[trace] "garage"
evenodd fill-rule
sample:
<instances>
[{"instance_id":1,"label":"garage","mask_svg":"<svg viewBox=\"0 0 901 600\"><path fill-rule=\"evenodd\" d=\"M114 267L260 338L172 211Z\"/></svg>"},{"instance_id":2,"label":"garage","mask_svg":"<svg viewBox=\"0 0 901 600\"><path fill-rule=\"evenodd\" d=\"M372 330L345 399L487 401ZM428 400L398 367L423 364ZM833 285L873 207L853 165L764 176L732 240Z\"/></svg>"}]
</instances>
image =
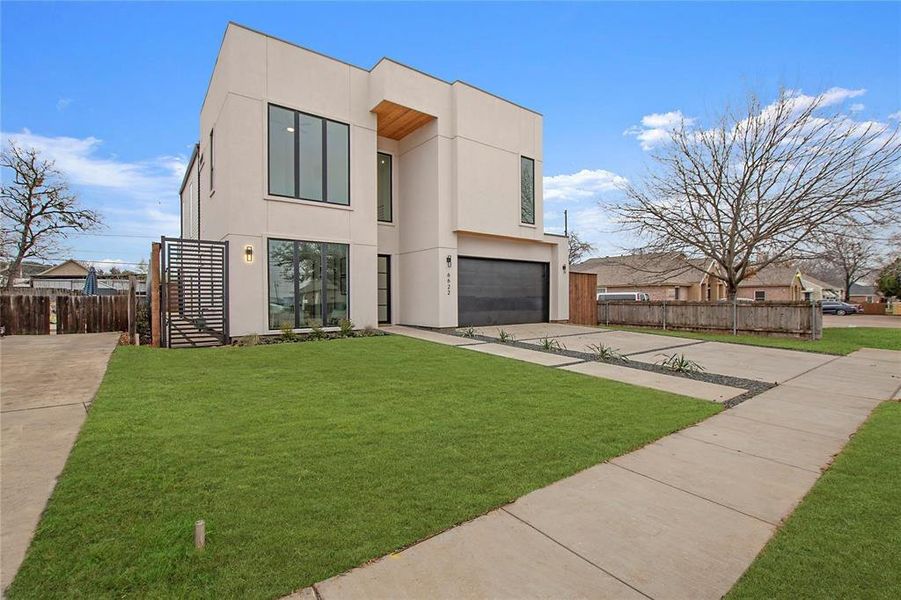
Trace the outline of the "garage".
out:
<instances>
[{"instance_id":1,"label":"garage","mask_svg":"<svg viewBox=\"0 0 901 600\"><path fill-rule=\"evenodd\" d=\"M549 317L549 263L468 257L460 257L458 265L458 326L474 326L542 322L547 322Z\"/></svg>"}]
</instances>

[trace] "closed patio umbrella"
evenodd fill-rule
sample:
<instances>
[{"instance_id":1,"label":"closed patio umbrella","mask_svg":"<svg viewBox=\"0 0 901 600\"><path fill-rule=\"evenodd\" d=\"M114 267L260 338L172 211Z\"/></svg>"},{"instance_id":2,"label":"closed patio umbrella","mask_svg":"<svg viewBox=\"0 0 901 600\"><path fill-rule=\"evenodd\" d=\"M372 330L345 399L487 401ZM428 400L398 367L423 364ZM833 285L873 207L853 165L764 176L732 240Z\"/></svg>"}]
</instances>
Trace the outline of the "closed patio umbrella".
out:
<instances>
[{"instance_id":1,"label":"closed patio umbrella","mask_svg":"<svg viewBox=\"0 0 901 600\"><path fill-rule=\"evenodd\" d=\"M86 276L83 291L84 295L97 295L98 289L97 274L95 268L91 266Z\"/></svg>"}]
</instances>

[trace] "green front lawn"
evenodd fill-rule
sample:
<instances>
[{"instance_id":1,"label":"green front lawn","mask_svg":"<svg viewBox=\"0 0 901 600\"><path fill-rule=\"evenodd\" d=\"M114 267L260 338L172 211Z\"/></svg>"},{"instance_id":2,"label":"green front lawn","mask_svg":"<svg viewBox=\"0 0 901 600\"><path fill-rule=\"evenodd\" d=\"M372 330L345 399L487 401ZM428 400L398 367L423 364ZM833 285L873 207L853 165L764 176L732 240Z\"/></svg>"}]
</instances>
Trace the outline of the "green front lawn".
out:
<instances>
[{"instance_id":1,"label":"green front lawn","mask_svg":"<svg viewBox=\"0 0 901 600\"><path fill-rule=\"evenodd\" d=\"M402 337L391 336L244 348L185 350L118 349L9 596L13 598L133 597L275 598L425 538L550 483L694 423L721 410L716 404ZM194 552L191 532L196 519L206 519L207 550Z\"/></svg>"},{"instance_id":2,"label":"green front lawn","mask_svg":"<svg viewBox=\"0 0 901 600\"><path fill-rule=\"evenodd\" d=\"M609 326L612 328L638 332L740 344L840 355L846 355L865 347L890 350L901 350L901 329L868 327L852 328L824 328L822 338L818 340L807 340L750 335L737 335L669 330L641 327L631 327Z\"/></svg>"},{"instance_id":3,"label":"green front lawn","mask_svg":"<svg viewBox=\"0 0 901 600\"><path fill-rule=\"evenodd\" d=\"M739 581L727 597L731 600L788 598L898 598L901 590L901 476L901 403L896 401L883 404L873 414Z\"/></svg>"}]
</instances>

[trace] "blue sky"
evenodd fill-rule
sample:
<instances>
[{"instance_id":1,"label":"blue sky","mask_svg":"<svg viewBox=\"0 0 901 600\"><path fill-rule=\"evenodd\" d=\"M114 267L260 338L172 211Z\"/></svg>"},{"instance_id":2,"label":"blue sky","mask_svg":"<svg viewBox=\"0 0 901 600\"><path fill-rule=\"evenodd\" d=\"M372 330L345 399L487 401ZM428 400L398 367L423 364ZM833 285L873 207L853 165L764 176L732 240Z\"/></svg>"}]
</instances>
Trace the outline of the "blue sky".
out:
<instances>
[{"instance_id":1,"label":"blue sky","mask_svg":"<svg viewBox=\"0 0 901 600\"><path fill-rule=\"evenodd\" d=\"M367 68L386 55L447 80L463 79L544 114L544 146L547 228L560 227L562 211L569 208L571 225L609 254L626 245L599 204L617 199L615 183L640 177L659 134L677 113L700 122L729 102L739 103L750 89L771 100L781 84L813 95L837 87L835 105L859 120L890 121L901 108L901 3L693 3L479 4L87 3L0 3L1 131L45 149L66 172L85 203L103 211L108 227L99 235L71 239L72 256L84 260L133 262L148 254L149 243L161 234L177 234L177 189L190 148L197 138L199 109L227 20L232 20Z\"/></svg>"}]
</instances>

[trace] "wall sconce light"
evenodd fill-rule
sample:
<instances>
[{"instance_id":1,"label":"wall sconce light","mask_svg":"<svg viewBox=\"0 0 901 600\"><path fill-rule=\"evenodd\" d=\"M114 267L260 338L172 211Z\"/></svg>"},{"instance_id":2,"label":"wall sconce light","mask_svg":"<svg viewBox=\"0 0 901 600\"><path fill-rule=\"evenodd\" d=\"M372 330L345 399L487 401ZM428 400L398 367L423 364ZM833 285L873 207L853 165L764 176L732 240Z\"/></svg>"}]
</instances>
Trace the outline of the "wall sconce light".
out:
<instances>
[{"instance_id":1,"label":"wall sconce light","mask_svg":"<svg viewBox=\"0 0 901 600\"><path fill-rule=\"evenodd\" d=\"M244 248L244 258L246 263L253 263L253 245L246 245Z\"/></svg>"},{"instance_id":2,"label":"wall sconce light","mask_svg":"<svg viewBox=\"0 0 901 600\"><path fill-rule=\"evenodd\" d=\"M562 267L563 272L566 272L567 270L567 265L565 264L563 264Z\"/></svg>"},{"instance_id":3,"label":"wall sconce light","mask_svg":"<svg viewBox=\"0 0 901 600\"><path fill-rule=\"evenodd\" d=\"M446 260L447 267L450 268L452 267L452 257L451 255L447 255Z\"/></svg>"}]
</instances>

